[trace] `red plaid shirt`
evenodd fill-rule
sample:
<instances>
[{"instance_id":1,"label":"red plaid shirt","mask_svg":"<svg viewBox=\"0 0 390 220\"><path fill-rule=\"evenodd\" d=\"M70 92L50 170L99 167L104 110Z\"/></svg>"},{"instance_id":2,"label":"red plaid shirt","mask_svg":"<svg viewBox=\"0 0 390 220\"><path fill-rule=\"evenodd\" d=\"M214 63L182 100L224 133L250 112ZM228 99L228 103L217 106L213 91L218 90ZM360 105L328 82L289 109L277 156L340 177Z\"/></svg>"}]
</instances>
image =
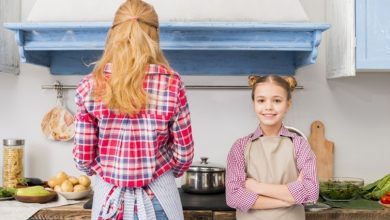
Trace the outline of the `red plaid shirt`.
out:
<instances>
[{"instance_id":1,"label":"red plaid shirt","mask_svg":"<svg viewBox=\"0 0 390 220\"><path fill-rule=\"evenodd\" d=\"M75 118L76 124L75 144L73 153L77 168L89 175L98 174L107 182L120 187L140 187L147 186L151 181L167 171L172 169L175 176L179 177L188 169L192 161L194 150L189 111L183 83L179 74L171 71L160 65L150 64L144 82L144 89L149 95L149 106L134 116L129 116L108 108L104 103L94 100L92 93L94 85L93 79L90 74L82 80L77 88L75 100L78 108ZM108 77L111 72L111 65L106 65L105 69Z\"/></svg>"}]
</instances>

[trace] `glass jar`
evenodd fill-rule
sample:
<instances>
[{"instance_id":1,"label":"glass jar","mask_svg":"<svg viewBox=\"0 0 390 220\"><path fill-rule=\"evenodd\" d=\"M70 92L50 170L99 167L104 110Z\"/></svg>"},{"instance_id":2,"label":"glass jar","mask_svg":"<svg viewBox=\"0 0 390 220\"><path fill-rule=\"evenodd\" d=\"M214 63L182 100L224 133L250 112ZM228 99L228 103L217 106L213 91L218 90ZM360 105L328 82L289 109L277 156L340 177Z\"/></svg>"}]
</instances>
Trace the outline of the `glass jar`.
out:
<instances>
[{"instance_id":1,"label":"glass jar","mask_svg":"<svg viewBox=\"0 0 390 220\"><path fill-rule=\"evenodd\" d=\"M24 175L23 163L24 145L24 140L20 139L4 139L3 142L3 187L9 187L13 188L16 187L19 181Z\"/></svg>"}]
</instances>

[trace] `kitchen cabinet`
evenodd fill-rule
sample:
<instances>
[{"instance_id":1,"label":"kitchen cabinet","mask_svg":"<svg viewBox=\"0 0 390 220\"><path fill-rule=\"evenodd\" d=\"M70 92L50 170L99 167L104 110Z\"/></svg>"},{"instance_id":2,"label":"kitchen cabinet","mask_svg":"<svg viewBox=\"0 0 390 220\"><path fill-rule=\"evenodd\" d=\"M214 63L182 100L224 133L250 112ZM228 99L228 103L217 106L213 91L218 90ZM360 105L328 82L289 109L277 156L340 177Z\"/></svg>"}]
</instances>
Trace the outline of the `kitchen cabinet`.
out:
<instances>
[{"instance_id":1,"label":"kitchen cabinet","mask_svg":"<svg viewBox=\"0 0 390 220\"><path fill-rule=\"evenodd\" d=\"M331 24L332 28L328 31L327 46L327 78L333 78L351 76L355 76L357 72L390 72L390 1L386 0L326 0L327 22Z\"/></svg>"},{"instance_id":2,"label":"kitchen cabinet","mask_svg":"<svg viewBox=\"0 0 390 220\"><path fill-rule=\"evenodd\" d=\"M184 216L185 220L235 220L235 211L220 211L202 210L198 211L192 210L185 210L184 212Z\"/></svg>"},{"instance_id":3,"label":"kitchen cabinet","mask_svg":"<svg viewBox=\"0 0 390 220\"><path fill-rule=\"evenodd\" d=\"M184 220L235 220L235 210L226 205L225 194L198 195L185 193L180 189L179 191L184 211ZM309 220L361 220L365 219L376 220L390 220L390 209L378 210L367 210L341 209L333 208L331 209L315 212L306 212L306 219ZM90 219L91 213L91 209L83 209L84 202L66 206L42 209L29 219L31 220L54 219ZM90 207L91 203L86 206Z\"/></svg>"},{"instance_id":4,"label":"kitchen cabinet","mask_svg":"<svg viewBox=\"0 0 390 220\"><path fill-rule=\"evenodd\" d=\"M356 0L356 41L356 71L390 71L390 13L389 15L390 7L390 1L386 0Z\"/></svg>"}]
</instances>

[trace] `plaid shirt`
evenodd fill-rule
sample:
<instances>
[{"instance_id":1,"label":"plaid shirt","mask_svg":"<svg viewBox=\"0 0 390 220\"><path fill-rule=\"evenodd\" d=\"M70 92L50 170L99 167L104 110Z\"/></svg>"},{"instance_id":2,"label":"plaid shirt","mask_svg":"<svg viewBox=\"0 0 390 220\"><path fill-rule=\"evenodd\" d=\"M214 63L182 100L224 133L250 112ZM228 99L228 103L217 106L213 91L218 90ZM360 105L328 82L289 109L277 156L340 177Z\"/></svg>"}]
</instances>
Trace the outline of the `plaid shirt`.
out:
<instances>
[{"instance_id":1,"label":"plaid shirt","mask_svg":"<svg viewBox=\"0 0 390 220\"><path fill-rule=\"evenodd\" d=\"M86 76L80 83L76 91L75 101L77 105L75 145L73 151L74 158L77 168L89 175L98 174L107 182L120 187L145 187L154 179L171 169L176 177L181 176L189 167L192 161L194 151L189 111L183 83L179 74L171 71L160 65L150 64L144 82L144 89L149 95L149 101L148 106L136 115L130 116L108 108L103 102L95 101L92 95L94 83L91 75ZM105 70L107 77L111 72L111 65L107 64Z\"/></svg>"},{"instance_id":2,"label":"plaid shirt","mask_svg":"<svg viewBox=\"0 0 390 220\"><path fill-rule=\"evenodd\" d=\"M241 211L245 212L249 210L257 200L258 196L256 193L250 191L245 188L246 174L245 169L245 155L244 157L245 148L248 142L254 140L263 135L259 126L255 132L245 137L238 139L233 145L228 155L227 162L226 185L226 200L228 205ZM302 181L294 181L287 184L288 189L298 205L299 204L313 202L318 199L319 192L319 188L316 171L316 158L308 142L303 137L291 132L286 128L283 125L278 135L292 138L295 149L296 161L298 171L303 171L304 177Z\"/></svg>"}]
</instances>

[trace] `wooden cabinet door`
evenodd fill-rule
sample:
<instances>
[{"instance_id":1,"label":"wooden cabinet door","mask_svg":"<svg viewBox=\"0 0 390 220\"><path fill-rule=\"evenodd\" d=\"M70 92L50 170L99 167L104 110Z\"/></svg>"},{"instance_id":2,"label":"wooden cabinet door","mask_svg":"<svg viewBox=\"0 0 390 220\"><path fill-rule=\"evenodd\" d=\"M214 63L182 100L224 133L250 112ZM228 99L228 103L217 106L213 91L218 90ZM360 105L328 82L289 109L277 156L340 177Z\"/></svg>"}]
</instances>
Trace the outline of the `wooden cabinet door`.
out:
<instances>
[{"instance_id":1,"label":"wooden cabinet door","mask_svg":"<svg viewBox=\"0 0 390 220\"><path fill-rule=\"evenodd\" d=\"M213 220L236 220L236 212L234 211L217 211L213 212Z\"/></svg>"},{"instance_id":2,"label":"wooden cabinet door","mask_svg":"<svg viewBox=\"0 0 390 220\"><path fill-rule=\"evenodd\" d=\"M187 210L185 211L184 212L184 219L187 220L213 220L213 215L212 211L205 210L197 211L199 210L195 211L196 210L192 211Z\"/></svg>"}]
</instances>

